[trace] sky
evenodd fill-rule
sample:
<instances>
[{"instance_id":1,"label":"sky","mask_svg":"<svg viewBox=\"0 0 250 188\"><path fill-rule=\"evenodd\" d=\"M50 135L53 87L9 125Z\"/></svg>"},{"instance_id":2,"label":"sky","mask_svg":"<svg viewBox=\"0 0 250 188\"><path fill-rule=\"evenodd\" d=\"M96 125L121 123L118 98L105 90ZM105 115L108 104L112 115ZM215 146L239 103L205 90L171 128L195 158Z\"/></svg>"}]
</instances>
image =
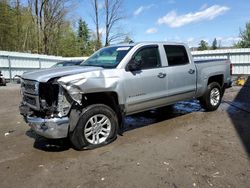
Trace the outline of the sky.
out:
<instances>
[{"instance_id":1,"label":"sky","mask_svg":"<svg viewBox=\"0 0 250 188\"><path fill-rule=\"evenodd\" d=\"M129 35L135 42L144 41L162 41L183 42L187 43L191 47L196 47L201 40L206 40L210 46L215 37L221 46L228 46L232 45L238 41L240 29L244 29L246 22L250 21L250 0L187 0L123 0L123 10L126 18L120 23L120 28L125 32L129 33ZM75 9L73 16L75 20L81 18L86 21L90 28L94 30L94 25L91 16L92 12L92 8L88 0L78 0L78 3ZM103 8L103 0L99 0L99 4L100 9ZM101 25L102 32L105 32L104 25Z\"/></svg>"}]
</instances>

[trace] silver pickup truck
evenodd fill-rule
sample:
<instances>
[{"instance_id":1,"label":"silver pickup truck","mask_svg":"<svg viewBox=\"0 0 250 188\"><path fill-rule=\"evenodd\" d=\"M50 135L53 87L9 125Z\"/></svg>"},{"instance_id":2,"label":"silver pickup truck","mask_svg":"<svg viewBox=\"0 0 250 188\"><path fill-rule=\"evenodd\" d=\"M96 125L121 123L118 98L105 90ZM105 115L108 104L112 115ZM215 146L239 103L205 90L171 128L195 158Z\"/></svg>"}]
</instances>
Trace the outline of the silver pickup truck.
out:
<instances>
[{"instance_id":1,"label":"silver pickup truck","mask_svg":"<svg viewBox=\"0 0 250 188\"><path fill-rule=\"evenodd\" d=\"M109 143L116 138L119 130L122 130L123 118L128 115L148 110L154 108L170 105L179 101L195 98L199 99L201 106L207 111L212 111L217 109L220 104L225 88L229 87L231 83L230 70L230 61L226 60L222 60L200 61L194 62L188 47L184 44L179 43L157 42L142 42L144 43L122 44L108 47L100 49L79 66L53 68L26 73L22 75L21 89L22 99L20 107L20 111L26 121L36 133L48 138L60 138L69 137L74 147L79 150L101 146Z\"/></svg>"}]
</instances>

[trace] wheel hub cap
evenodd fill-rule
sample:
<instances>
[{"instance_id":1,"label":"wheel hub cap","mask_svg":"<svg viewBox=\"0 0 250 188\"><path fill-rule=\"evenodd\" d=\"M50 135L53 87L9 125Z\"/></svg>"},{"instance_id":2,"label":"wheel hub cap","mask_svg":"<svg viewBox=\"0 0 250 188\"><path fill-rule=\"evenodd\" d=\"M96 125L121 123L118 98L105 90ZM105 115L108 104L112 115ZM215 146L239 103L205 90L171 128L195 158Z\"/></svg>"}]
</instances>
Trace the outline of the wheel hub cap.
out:
<instances>
[{"instance_id":1,"label":"wheel hub cap","mask_svg":"<svg viewBox=\"0 0 250 188\"><path fill-rule=\"evenodd\" d=\"M110 119L106 116L102 114L98 114L96 115L95 115L90 118L89 119L85 125L84 131L84 135L87 141L92 144L99 144L105 142L109 136L111 131L111 124Z\"/></svg>"},{"instance_id":2,"label":"wheel hub cap","mask_svg":"<svg viewBox=\"0 0 250 188\"><path fill-rule=\"evenodd\" d=\"M218 88L214 88L211 90L210 97L210 103L214 106L218 105L218 104L220 100L220 92Z\"/></svg>"}]
</instances>

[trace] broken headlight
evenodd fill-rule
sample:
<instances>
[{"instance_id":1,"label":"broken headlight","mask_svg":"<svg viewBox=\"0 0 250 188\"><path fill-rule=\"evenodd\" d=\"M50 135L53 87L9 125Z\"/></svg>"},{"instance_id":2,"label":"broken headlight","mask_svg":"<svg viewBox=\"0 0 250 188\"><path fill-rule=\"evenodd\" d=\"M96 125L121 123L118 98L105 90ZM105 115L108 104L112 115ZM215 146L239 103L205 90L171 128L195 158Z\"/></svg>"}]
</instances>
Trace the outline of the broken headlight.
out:
<instances>
[{"instance_id":1,"label":"broken headlight","mask_svg":"<svg viewBox=\"0 0 250 188\"><path fill-rule=\"evenodd\" d=\"M68 97L67 97L65 92L63 88L61 87L59 89L58 98L58 102L57 109L59 118L60 117L66 116L69 112L71 107L71 103L69 102Z\"/></svg>"},{"instance_id":2,"label":"broken headlight","mask_svg":"<svg viewBox=\"0 0 250 188\"><path fill-rule=\"evenodd\" d=\"M68 76L63 78L61 78L57 80L60 85L66 90L67 90L71 98L76 102L81 105L82 99L82 93L81 88L80 86L86 82L86 80L83 76L79 74L79 75Z\"/></svg>"}]
</instances>

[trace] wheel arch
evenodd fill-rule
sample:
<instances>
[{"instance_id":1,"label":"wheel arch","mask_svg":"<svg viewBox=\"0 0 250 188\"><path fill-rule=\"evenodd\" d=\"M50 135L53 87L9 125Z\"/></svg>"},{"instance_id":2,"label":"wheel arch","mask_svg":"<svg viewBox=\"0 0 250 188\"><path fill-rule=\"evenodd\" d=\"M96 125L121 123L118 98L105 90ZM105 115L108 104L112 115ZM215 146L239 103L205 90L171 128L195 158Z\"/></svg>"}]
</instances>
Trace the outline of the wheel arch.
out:
<instances>
[{"instance_id":1,"label":"wheel arch","mask_svg":"<svg viewBox=\"0 0 250 188\"><path fill-rule=\"evenodd\" d=\"M90 105L95 104L103 104L108 106L116 113L118 121L119 126L121 126L123 117L123 112L124 108L122 104L121 106L119 103L118 94L115 92L99 92L95 93L91 93L83 94L82 97L82 105L76 104L72 109L70 113L70 125L69 132L72 132L75 128L79 119L79 118L82 113L84 108Z\"/></svg>"},{"instance_id":2,"label":"wheel arch","mask_svg":"<svg viewBox=\"0 0 250 188\"><path fill-rule=\"evenodd\" d=\"M213 82L217 82L221 87L223 87L224 79L224 75L222 74L217 74L219 75L214 75L209 77L208 79L207 86L211 83Z\"/></svg>"}]
</instances>

